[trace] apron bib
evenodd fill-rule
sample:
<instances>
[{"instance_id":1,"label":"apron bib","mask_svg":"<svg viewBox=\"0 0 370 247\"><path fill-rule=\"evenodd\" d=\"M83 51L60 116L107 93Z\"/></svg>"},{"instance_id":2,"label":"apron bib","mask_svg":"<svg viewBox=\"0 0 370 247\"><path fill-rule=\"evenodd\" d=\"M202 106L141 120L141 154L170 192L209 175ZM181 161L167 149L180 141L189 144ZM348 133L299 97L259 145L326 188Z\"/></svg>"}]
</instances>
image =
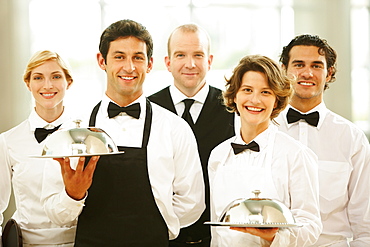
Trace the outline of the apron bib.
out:
<instances>
[{"instance_id":1,"label":"apron bib","mask_svg":"<svg viewBox=\"0 0 370 247\"><path fill-rule=\"evenodd\" d=\"M169 240L167 226L157 206L153 195L149 178L147 163L147 146L151 127L152 111L149 101L147 99L145 124L144 127L142 148L118 146L119 150L125 152L120 154L101 156L95 169L92 185L88 191L88 196L86 200L84 208L78 219L75 246L84 246L88 247L97 246L126 246L145 247L150 246L167 247ZM100 103L93 110L90 119L90 126L95 126L96 116Z\"/></svg>"},{"instance_id":2,"label":"apron bib","mask_svg":"<svg viewBox=\"0 0 370 247\"><path fill-rule=\"evenodd\" d=\"M228 204L236 199L243 198L247 199L248 198L255 197L252 191L257 190L261 191L260 198L278 198L278 194L273 181L271 167L273 147L275 138L275 132L270 130L269 135L267 148L261 151L259 155L255 157L253 163L258 165L250 166L251 165L240 166L239 164L236 170L234 164L225 165L228 156L227 154L218 169L213 184L213 204L218 218ZM260 238L252 235L231 230L227 227L214 227L213 232L216 232L215 239L218 244L217 246L231 246L235 247L244 246L260 246ZM230 147L229 153L233 152L231 146Z\"/></svg>"}]
</instances>

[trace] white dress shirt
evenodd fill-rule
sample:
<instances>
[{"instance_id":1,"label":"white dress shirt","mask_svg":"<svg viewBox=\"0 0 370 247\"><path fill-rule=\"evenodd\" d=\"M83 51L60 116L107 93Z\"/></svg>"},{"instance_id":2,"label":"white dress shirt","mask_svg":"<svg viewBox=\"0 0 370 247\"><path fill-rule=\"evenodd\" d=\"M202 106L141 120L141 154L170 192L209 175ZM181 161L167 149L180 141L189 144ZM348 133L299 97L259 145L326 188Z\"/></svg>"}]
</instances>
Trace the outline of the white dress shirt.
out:
<instances>
[{"instance_id":1,"label":"white dress shirt","mask_svg":"<svg viewBox=\"0 0 370 247\"><path fill-rule=\"evenodd\" d=\"M60 226L50 221L43 209L40 199L44 166L49 164L48 159L40 158L30 158L31 155L41 155L43 147L45 141L38 143L34 136L35 128L53 128L69 120L66 113L50 124L40 118L33 109L28 119L17 126L5 132L0 135L0 223L3 223L3 213L8 206L12 185L15 198L16 210L12 218L16 220L22 229L23 241L25 245L35 244L31 246L73 246L75 231L73 222ZM61 174L57 174L58 179Z\"/></svg>"},{"instance_id":2,"label":"white dress shirt","mask_svg":"<svg viewBox=\"0 0 370 247\"><path fill-rule=\"evenodd\" d=\"M195 124L200 115L203 107L207 98L209 91L209 85L206 83L197 94L190 98L195 100L189 111ZM181 117L185 109L185 105L182 101L185 99L189 98L185 95L173 85L170 85L169 89L177 114ZM240 117L235 113L234 112L235 117L234 121L235 131L236 132L240 130Z\"/></svg>"},{"instance_id":3,"label":"white dress shirt","mask_svg":"<svg viewBox=\"0 0 370 247\"><path fill-rule=\"evenodd\" d=\"M190 98L195 100L189 111L195 124L197 120L208 95L209 89L209 85L205 84L197 94ZM169 89L176 111L179 116L183 116L182 115L185 109L185 105L182 101L185 99L189 98L185 95L173 85L172 84L169 88Z\"/></svg>"},{"instance_id":4,"label":"white dress shirt","mask_svg":"<svg viewBox=\"0 0 370 247\"><path fill-rule=\"evenodd\" d=\"M211 193L211 221L218 221L221 214L228 204L237 199L255 197L252 191L257 189L261 191L260 198L270 198L280 201L290 209L297 223L302 223L304 227L282 228L277 232L274 241L270 243L256 236L232 230L227 227L212 226L212 247L244 246L248 247L257 246L308 246L315 243L322 229L319 208L317 158L313 152L303 145L287 135L277 130L276 125L270 124L269 128L260 134L254 140L260 145L260 152L247 150L235 155L231 147L231 143L245 144L238 131L236 136L229 139L219 145L212 151L209 162L209 173Z\"/></svg>"},{"instance_id":5,"label":"white dress shirt","mask_svg":"<svg viewBox=\"0 0 370 247\"><path fill-rule=\"evenodd\" d=\"M276 120L280 125L279 129L298 140L311 149L317 154L319 161L320 199L321 214L323 225L323 231L316 245L314 246L326 246L332 243L334 247L355 246L361 247L370 246L370 150L369 143L363 132L355 125L349 121L327 109L324 103L322 103L305 114L318 111L320 116L319 122L317 127L312 126L301 120L297 123L287 124L286 114L290 106L282 112ZM349 245L347 242L347 238L353 238Z\"/></svg>"},{"instance_id":6,"label":"white dress shirt","mask_svg":"<svg viewBox=\"0 0 370 247\"><path fill-rule=\"evenodd\" d=\"M147 149L148 155L148 172L155 201L167 225L169 232L169 239L173 239L178 235L180 227L185 227L194 223L200 216L205 209L204 196L204 185L202 171L195 138L189 126L184 120L167 110L155 104L151 104L153 112L151 130ZM123 113L111 119L107 115L107 109L110 99L104 96L96 118L96 127L101 128L112 138L117 146L141 147L146 110L146 99L143 95L134 103L139 102L141 106L140 119L135 119ZM65 193L63 181L54 181L54 185L43 188L43 199L45 208L50 218L58 224L62 225L75 220L82 210L85 200L75 201ZM61 173L57 166L48 166L45 170L45 178L51 177L55 173Z\"/></svg>"}]
</instances>

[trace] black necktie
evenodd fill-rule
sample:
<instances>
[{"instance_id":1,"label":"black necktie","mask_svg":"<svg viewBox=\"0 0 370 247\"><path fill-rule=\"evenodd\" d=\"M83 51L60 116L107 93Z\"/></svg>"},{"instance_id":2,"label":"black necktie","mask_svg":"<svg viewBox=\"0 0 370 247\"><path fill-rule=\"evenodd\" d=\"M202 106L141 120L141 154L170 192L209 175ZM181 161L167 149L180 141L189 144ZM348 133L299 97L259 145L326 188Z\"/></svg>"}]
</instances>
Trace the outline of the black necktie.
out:
<instances>
[{"instance_id":1,"label":"black necktie","mask_svg":"<svg viewBox=\"0 0 370 247\"><path fill-rule=\"evenodd\" d=\"M246 149L249 149L253 151L259 152L260 150L259 146L254 140L247 145L247 144L242 145L242 144L231 143L231 145L233 149L235 155L240 153Z\"/></svg>"},{"instance_id":2,"label":"black necktie","mask_svg":"<svg viewBox=\"0 0 370 247\"><path fill-rule=\"evenodd\" d=\"M59 128L61 125L58 126L52 129L36 128L34 133L35 137L38 142L39 143L40 143L50 134L54 132L59 129Z\"/></svg>"},{"instance_id":3,"label":"black necktie","mask_svg":"<svg viewBox=\"0 0 370 247\"><path fill-rule=\"evenodd\" d=\"M317 127L319 120L319 112L316 111L308 114L302 114L295 110L291 108L289 108L287 115L287 119L288 123L293 123L299 121L300 119L304 119L307 123L313 126Z\"/></svg>"},{"instance_id":4,"label":"black necktie","mask_svg":"<svg viewBox=\"0 0 370 247\"><path fill-rule=\"evenodd\" d=\"M140 104L138 103L133 104L126 107L121 107L111 102L110 101L108 108L108 114L109 118L112 118L116 116L122 112L124 112L130 116L135 117L133 118L139 119L140 113L141 111Z\"/></svg>"},{"instance_id":5,"label":"black necktie","mask_svg":"<svg viewBox=\"0 0 370 247\"><path fill-rule=\"evenodd\" d=\"M189 110L190 110L190 108L194 102L196 100L192 99L184 99L183 101L185 105L185 107L184 111L182 115L182 118L186 120L191 127L192 125L193 127L194 123Z\"/></svg>"}]
</instances>

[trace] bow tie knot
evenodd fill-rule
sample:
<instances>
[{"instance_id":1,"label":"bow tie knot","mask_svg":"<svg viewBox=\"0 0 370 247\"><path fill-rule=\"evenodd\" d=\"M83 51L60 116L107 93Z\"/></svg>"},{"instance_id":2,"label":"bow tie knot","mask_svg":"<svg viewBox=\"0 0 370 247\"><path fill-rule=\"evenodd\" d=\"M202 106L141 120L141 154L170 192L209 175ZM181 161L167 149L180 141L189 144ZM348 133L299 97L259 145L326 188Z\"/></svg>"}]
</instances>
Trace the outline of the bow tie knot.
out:
<instances>
[{"instance_id":1,"label":"bow tie knot","mask_svg":"<svg viewBox=\"0 0 370 247\"><path fill-rule=\"evenodd\" d=\"M124 112L128 115L137 119L139 119L140 113L141 111L140 104L138 103L133 104L126 107L121 107L111 102L110 102L108 106L108 114L109 118L112 118L116 116L122 112Z\"/></svg>"},{"instance_id":2,"label":"bow tie knot","mask_svg":"<svg viewBox=\"0 0 370 247\"><path fill-rule=\"evenodd\" d=\"M248 144L243 144L231 143L231 145L233 149L235 155L240 153L244 151L245 149L249 149L253 151L258 152L260 151L260 148L258 144L254 141L253 141Z\"/></svg>"},{"instance_id":3,"label":"bow tie knot","mask_svg":"<svg viewBox=\"0 0 370 247\"><path fill-rule=\"evenodd\" d=\"M313 126L317 127L319 120L319 112L316 111L308 114L302 114L295 110L291 108L289 108L287 115L287 120L289 124L292 123L299 121L301 119L305 120L307 123Z\"/></svg>"},{"instance_id":4,"label":"bow tie knot","mask_svg":"<svg viewBox=\"0 0 370 247\"><path fill-rule=\"evenodd\" d=\"M52 129L38 128L36 128L34 133L35 137L38 142L39 143L40 143L50 134L51 134L57 130L58 130L61 125L58 126Z\"/></svg>"}]
</instances>

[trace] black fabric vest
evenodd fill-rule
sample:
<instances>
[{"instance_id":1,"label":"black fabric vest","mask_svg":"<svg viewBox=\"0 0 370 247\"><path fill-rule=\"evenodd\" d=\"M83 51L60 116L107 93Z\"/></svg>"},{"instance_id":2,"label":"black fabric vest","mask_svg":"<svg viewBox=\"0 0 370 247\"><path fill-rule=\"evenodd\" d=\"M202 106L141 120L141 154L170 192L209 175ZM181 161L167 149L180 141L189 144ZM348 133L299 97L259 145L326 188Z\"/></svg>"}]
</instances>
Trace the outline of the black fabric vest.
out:
<instances>
[{"instance_id":1,"label":"black fabric vest","mask_svg":"<svg viewBox=\"0 0 370 247\"><path fill-rule=\"evenodd\" d=\"M147 107L143 136L142 148L128 147L119 147L119 151L125 151L121 154L101 156L95 169L92 185L88 191L88 196L86 200L84 208L78 219L75 246L82 247L101 247L106 246L113 247L117 246L138 247L146 247L150 246L161 247L167 247L169 242L168 231L166 224L155 202L151 187L147 166L147 145L151 128L152 112L150 103L147 99ZM90 119L90 126L95 126L96 116L100 103L93 110Z\"/></svg>"},{"instance_id":2,"label":"black fabric vest","mask_svg":"<svg viewBox=\"0 0 370 247\"><path fill-rule=\"evenodd\" d=\"M222 99L222 91L209 85L209 92L206 99L199 116L192 129L197 141L198 149L203 171L205 186L205 195L206 209L198 221L189 227L181 229L180 234L177 240L184 242L196 242L201 239L210 238L210 226L202 224L210 219L209 185L208 174L208 160L211 152L217 145L235 135L234 124L234 114L227 111ZM176 114L177 114L168 86L160 91L148 97L149 100L163 107Z\"/></svg>"}]
</instances>

